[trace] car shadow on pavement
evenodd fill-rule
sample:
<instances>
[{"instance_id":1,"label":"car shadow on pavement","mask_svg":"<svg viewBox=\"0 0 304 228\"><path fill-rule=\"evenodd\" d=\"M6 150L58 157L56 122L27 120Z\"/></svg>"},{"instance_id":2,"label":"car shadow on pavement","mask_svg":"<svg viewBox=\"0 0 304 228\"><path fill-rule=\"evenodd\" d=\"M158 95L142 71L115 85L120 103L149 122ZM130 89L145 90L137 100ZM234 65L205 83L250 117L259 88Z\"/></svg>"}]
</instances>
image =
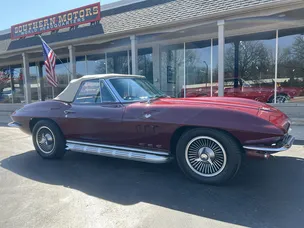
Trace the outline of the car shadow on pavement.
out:
<instances>
[{"instance_id":1,"label":"car shadow on pavement","mask_svg":"<svg viewBox=\"0 0 304 228\"><path fill-rule=\"evenodd\" d=\"M43 160L33 150L25 153L10 157L1 161L1 167L29 179L40 182L55 185L60 185L81 191L89 195L124 205L131 205L141 202L152 204L178 211L239 225L254 227L299 227L300 222L303 223L304 205L304 159L288 157L273 157L267 161L261 160L244 160L239 173L235 179L227 186L210 186L195 183L185 178L175 163L160 165L148 164L76 153L68 152L63 160Z\"/></svg>"}]
</instances>

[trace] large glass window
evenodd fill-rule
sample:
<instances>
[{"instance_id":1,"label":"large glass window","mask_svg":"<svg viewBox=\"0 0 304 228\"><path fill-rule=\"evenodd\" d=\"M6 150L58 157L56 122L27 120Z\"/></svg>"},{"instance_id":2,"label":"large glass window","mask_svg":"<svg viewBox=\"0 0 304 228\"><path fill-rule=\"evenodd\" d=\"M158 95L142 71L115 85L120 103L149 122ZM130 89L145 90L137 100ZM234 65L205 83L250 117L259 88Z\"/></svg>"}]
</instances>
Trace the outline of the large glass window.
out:
<instances>
[{"instance_id":1,"label":"large glass window","mask_svg":"<svg viewBox=\"0 0 304 228\"><path fill-rule=\"evenodd\" d=\"M170 96L177 97L181 95L181 93L184 83L184 44L180 44L178 45L173 45L161 47L162 52L161 53L161 90L163 91Z\"/></svg>"},{"instance_id":2,"label":"large glass window","mask_svg":"<svg viewBox=\"0 0 304 228\"><path fill-rule=\"evenodd\" d=\"M225 48L225 64L224 87L224 96L246 98L256 100L263 102L274 102L275 57L275 52L276 36L275 32L264 33L237 37L227 38Z\"/></svg>"},{"instance_id":3,"label":"large glass window","mask_svg":"<svg viewBox=\"0 0 304 228\"><path fill-rule=\"evenodd\" d=\"M278 65L277 88L277 102L304 102L304 35L303 37L304 28L298 29L279 30L279 42Z\"/></svg>"},{"instance_id":4,"label":"large glass window","mask_svg":"<svg viewBox=\"0 0 304 228\"><path fill-rule=\"evenodd\" d=\"M38 67L34 64L30 64L29 70L30 74L29 80L31 91L31 97L32 101L37 101L42 98L39 97L40 87L40 86L38 82Z\"/></svg>"},{"instance_id":5,"label":"large glass window","mask_svg":"<svg viewBox=\"0 0 304 228\"><path fill-rule=\"evenodd\" d=\"M138 74L146 77L149 82L153 83L153 69L152 52L152 48L147 48L143 49L139 49L138 52Z\"/></svg>"},{"instance_id":6,"label":"large glass window","mask_svg":"<svg viewBox=\"0 0 304 228\"><path fill-rule=\"evenodd\" d=\"M252 35L226 38L225 50L224 81L224 96L245 98L257 100L263 102L274 102L275 58L276 35L274 31L265 33L257 34ZM185 97L214 96L218 96L218 44L217 40L208 40L184 44L186 48L184 54L183 44L163 47L161 56L162 60L161 73L162 80L161 89L171 96ZM184 87L186 87L186 94L184 94ZM184 61L186 65L184 70Z\"/></svg>"},{"instance_id":7,"label":"large glass window","mask_svg":"<svg viewBox=\"0 0 304 228\"><path fill-rule=\"evenodd\" d=\"M210 96L211 82L211 41L209 40L207 41L202 41L198 42L186 43L186 97L201 96ZM184 98L184 89L179 96Z\"/></svg>"},{"instance_id":8,"label":"large glass window","mask_svg":"<svg viewBox=\"0 0 304 228\"><path fill-rule=\"evenodd\" d=\"M24 83L23 70L20 64L15 66L10 66L11 82L11 89L12 103L23 103L25 102L24 91Z\"/></svg>"},{"instance_id":9,"label":"large glass window","mask_svg":"<svg viewBox=\"0 0 304 228\"><path fill-rule=\"evenodd\" d=\"M85 56L79 56L77 57L76 58L76 66L77 78L79 78L87 74L86 63L86 61Z\"/></svg>"},{"instance_id":10,"label":"large glass window","mask_svg":"<svg viewBox=\"0 0 304 228\"><path fill-rule=\"evenodd\" d=\"M130 56L128 56L128 51L120 51L122 52L107 53L107 73L127 74L130 74L131 71L130 66Z\"/></svg>"},{"instance_id":11,"label":"large glass window","mask_svg":"<svg viewBox=\"0 0 304 228\"><path fill-rule=\"evenodd\" d=\"M87 63L88 73L89 75L94 74L105 74L106 72L106 67L105 54L96 54L94 55L88 55L87 58Z\"/></svg>"},{"instance_id":12,"label":"large glass window","mask_svg":"<svg viewBox=\"0 0 304 228\"><path fill-rule=\"evenodd\" d=\"M0 69L0 103L13 103L13 98L12 89L11 84L12 86L11 75L12 77L11 72L9 67L4 67Z\"/></svg>"}]
</instances>

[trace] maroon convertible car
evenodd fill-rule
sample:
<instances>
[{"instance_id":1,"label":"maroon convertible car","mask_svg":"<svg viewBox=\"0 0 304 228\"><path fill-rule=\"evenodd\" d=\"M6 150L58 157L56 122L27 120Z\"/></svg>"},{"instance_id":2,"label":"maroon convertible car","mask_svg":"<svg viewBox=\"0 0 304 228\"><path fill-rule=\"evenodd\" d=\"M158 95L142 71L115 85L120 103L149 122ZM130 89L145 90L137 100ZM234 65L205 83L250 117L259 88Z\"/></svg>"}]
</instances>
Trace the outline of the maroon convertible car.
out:
<instances>
[{"instance_id":1,"label":"maroon convertible car","mask_svg":"<svg viewBox=\"0 0 304 228\"><path fill-rule=\"evenodd\" d=\"M32 135L34 145L39 155L49 159L62 157L67 150L153 163L163 163L175 158L183 172L189 177L202 183L219 184L229 181L236 174L241 164L242 154L248 154L268 157L269 154L286 150L292 146L294 139L289 133L290 127L290 122L287 116L278 110L268 105L256 101L239 98L170 98L157 89L142 76L122 75L99 75L85 76L79 79L72 80L66 89L53 100L29 104L11 114L13 121L9 126L18 127L23 131Z\"/></svg>"}]
</instances>

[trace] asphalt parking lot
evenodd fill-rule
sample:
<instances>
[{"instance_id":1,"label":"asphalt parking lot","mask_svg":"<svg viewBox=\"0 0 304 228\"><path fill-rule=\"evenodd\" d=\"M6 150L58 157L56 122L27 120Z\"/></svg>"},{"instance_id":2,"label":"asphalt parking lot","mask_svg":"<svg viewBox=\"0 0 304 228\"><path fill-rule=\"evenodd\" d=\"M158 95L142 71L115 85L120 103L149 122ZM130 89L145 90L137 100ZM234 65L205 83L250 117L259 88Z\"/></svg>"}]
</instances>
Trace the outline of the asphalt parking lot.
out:
<instances>
[{"instance_id":1,"label":"asphalt parking lot","mask_svg":"<svg viewBox=\"0 0 304 228\"><path fill-rule=\"evenodd\" d=\"M15 129L0 127L0 227L140 227L249 227L303 227L304 221L304 145L298 142L291 150L279 154L267 161L261 160L245 160L238 175L229 186L219 187L202 185L188 181L174 164L156 165L140 163L69 152L62 160L49 161L41 159L33 149L31 138Z\"/></svg>"}]
</instances>

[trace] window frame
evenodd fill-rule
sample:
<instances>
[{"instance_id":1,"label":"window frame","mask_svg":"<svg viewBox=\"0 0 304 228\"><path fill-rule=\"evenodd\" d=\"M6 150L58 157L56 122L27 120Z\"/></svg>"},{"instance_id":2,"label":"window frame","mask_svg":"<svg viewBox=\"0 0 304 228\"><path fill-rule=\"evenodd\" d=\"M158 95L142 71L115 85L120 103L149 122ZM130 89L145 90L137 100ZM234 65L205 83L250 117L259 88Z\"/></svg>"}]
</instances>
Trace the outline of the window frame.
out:
<instances>
[{"instance_id":1,"label":"window frame","mask_svg":"<svg viewBox=\"0 0 304 228\"><path fill-rule=\"evenodd\" d=\"M92 79L88 80L84 80L83 83L82 81L77 91L73 100L72 104L77 105L97 105L108 104L119 103L119 101L115 95L109 87L105 80L103 79ZM81 103L83 102L77 103L75 102L77 97L79 94L84 84L88 82L97 82L99 83L100 95L100 102L90 103ZM101 87L101 83L103 83L109 91L114 100L113 102L104 102L102 101L101 92L102 88Z\"/></svg>"}]
</instances>

